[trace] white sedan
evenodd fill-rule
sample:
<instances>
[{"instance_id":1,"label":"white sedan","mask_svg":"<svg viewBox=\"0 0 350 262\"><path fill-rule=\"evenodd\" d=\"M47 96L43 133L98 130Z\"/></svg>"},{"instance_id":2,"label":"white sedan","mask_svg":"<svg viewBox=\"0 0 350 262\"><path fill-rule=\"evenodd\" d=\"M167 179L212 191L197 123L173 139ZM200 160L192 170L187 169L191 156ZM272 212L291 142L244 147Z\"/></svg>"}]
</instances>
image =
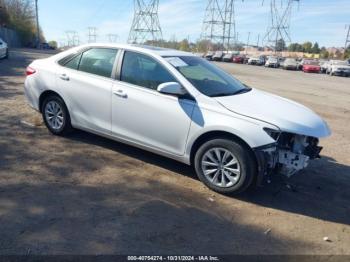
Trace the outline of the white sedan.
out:
<instances>
[{"instance_id":1,"label":"white sedan","mask_svg":"<svg viewBox=\"0 0 350 262\"><path fill-rule=\"evenodd\" d=\"M130 45L102 44L93 44L77 47L46 59L37 60L28 66L25 84L25 93L29 104L43 114L43 119L49 131L55 135L66 135L74 128L85 130L109 138L142 148L193 166L200 180L213 190L222 193L240 193L255 183L260 183L267 174L280 173L289 176L306 167L310 159L318 158L322 147L318 146L319 138L330 136L330 131L326 123L316 114L309 109L297 103L247 86L206 60L189 53L153 47Z\"/></svg>"},{"instance_id":2,"label":"white sedan","mask_svg":"<svg viewBox=\"0 0 350 262\"><path fill-rule=\"evenodd\" d=\"M8 56L8 46L6 42L0 38L0 59L5 58L9 57Z\"/></svg>"}]
</instances>

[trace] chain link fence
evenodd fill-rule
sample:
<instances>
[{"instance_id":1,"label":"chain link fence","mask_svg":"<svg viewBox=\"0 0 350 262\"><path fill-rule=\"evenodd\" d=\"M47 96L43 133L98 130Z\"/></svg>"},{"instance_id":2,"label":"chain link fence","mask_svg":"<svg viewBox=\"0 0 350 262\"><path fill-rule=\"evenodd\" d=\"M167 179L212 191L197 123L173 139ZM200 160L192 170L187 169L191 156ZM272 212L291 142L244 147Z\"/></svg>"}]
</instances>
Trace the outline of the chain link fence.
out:
<instances>
[{"instance_id":1,"label":"chain link fence","mask_svg":"<svg viewBox=\"0 0 350 262\"><path fill-rule=\"evenodd\" d=\"M1 27L0 28L0 38L1 38L7 43L9 47L13 48L14 47L20 47L21 45L18 35L15 31L7 28Z\"/></svg>"}]
</instances>

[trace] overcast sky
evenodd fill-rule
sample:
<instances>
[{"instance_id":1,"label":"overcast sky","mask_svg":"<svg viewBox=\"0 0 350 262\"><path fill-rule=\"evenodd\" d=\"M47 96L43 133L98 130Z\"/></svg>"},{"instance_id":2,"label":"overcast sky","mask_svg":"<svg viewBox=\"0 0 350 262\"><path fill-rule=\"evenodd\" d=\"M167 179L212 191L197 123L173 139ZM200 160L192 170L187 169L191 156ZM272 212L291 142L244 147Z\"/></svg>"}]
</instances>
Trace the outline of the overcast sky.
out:
<instances>
[{"instance_id":1,"label":"overcast sky","mask_svg":"<svg viewBox=\"0 0 350 262\"><path fill-rule=\"evenodd\" d=\"M98 43L107 41L106 34L117 34L120 42L126 42L133 17L133 0L39 0L39 15L41 26L48 41L53 40L65 40L65 31L74 30L78 32L82 42L86 42L88 32L87 27L92 26L98 28ZM296 4L293 10L291 28L291 37L293 42L316 41L322 46L344 46L346 34L346 24L350 24L350 0L300 0L300 7ZM197 40L200 36L207 0L160 0L159 16L164 38L169 39L175 35L178 40L189 37L191 41ZM251 31L251 42L256 42L259 34L261 38L266 32L268 24L269 9L268 0L262 5L263 0L236 0L236 25L240 41L246 42L248 34Z\"/></svg>"}]
</instances>

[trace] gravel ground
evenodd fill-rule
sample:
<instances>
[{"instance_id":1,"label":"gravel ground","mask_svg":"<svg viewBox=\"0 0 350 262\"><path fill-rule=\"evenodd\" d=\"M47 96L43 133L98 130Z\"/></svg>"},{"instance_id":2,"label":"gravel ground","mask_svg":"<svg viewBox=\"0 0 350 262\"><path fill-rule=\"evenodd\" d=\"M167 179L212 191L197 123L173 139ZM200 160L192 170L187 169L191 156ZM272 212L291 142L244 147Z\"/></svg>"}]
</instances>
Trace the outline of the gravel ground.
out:
<instances>
[{"instance_id":1,"label":"gravel ground","mask_svg":"<svg viewBox=\"0 0 350 262\"><path fill-rule=\"evenodd\" d=\"M15 50L10 53L10 60L0 60L0 255L21 254L350 254L350 78L335 77L251 66L219 63L219 65L247 84L300 102L310 107L327 120L333 132L332 137L321 141L324 147L323 158L314 162L304 171L289 179L274 176L271 183L235 198L216 194L204 187L196 178L191 168L171 160L81 131L77 131L67 138L54 137L42 126L40 117L27 106L23 93L24 69L33 59L41 58L48 55L28 50ZM324 241L323 237L328 237L331 241Z\"/></svg>"}]
</instances>

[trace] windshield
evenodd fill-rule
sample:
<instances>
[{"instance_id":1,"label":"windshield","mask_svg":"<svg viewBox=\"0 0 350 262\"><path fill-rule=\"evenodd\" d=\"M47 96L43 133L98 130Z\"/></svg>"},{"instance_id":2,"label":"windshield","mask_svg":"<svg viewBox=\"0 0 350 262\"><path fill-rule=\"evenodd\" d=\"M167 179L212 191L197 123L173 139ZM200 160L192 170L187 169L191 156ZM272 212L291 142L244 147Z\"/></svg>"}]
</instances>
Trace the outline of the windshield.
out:
<instances>
[{"instance_id":1,"label":"windshield","mask_svg":"<svg viewBox=\"0 0 350 262\"><path fill-rule=\"evenodd\" d=\"M199 91L203 94L211 97L226 96L234 95L240 93L245 92L251 90L244 85L229 74L220 69L214 65L201 58L193 56L181 56L177 57L163 57L173 66Z\"/></svg>"},{"instance_id":2,"label":"windshield","mask_svg":"<svg viewBox=\"0 0 350 262\"><path fill-rule=\"evenodd\" d=\"M320 64L316 61L305 61L305 63L303 64L308 65L318 65Z\"/></svg>"}]
</instances>

